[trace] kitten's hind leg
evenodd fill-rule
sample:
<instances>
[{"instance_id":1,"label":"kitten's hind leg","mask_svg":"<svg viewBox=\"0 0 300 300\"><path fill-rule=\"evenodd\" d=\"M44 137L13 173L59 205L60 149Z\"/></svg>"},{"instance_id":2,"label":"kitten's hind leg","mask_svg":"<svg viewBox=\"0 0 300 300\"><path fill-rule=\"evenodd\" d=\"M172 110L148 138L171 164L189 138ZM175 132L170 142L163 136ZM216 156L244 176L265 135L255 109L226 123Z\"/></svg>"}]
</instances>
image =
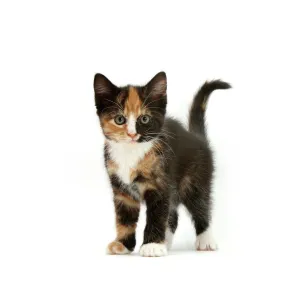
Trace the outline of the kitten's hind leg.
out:
<instances>
[{"instance_id":1,"label":"kitten's hind leg","mask_svg":"<svg viewBox=\"0 0 300 300\"><path fill-rule=\"evenodd\" d=\"M192 217L197 237L195 245L197 251L215 250L218 248L212 234L211 226L211 209L210 188L206 188L206 189L199 187L199 183L193 182L189 179L189 183L185 182L185 189L181 191L181 195L182 201L190 213Z\"/></svg>"},{"instance_id":2,"label":"kitten's hind leg","mask_svg":"<svg viewBox=\"0 0 300 300\"><path fill-rule=\"evenodd\" d=\"M172 209L169 214L168 221L168 225L166 231L166 240L167 248L170 249L171 249L174 234L177 228L178 222L178 214L177 209Z\"/></svg>"},{"instance_id":3,"label":"kitten's hind leg","mask_svg":"<svg viewBox=\"0 0 300 300\"><path fill-rule=\"evenodd\" d=\"M201 251L212 251L217 250L217 245L214 238L210 225L204 232L198 235L197 236L195 246L196 246L196 250Z\"/></svg>"},{"instance_id":4,"label":"kitten's hind leg","mask_svg":"<svg viewBox=\"0 0 300 300\"><path fill-rule=\"evenodd\" d=\"M193 198L195 199L190 199L193 203L189 210L192 216L194 223L196 234L197 235L195 245L196 250L201 251L212 251L217 250L217 245L214 239L213 234L211 228L211 221L210 210L205 204L205 200L197 198Z\"/></svg>"}]
</instances>

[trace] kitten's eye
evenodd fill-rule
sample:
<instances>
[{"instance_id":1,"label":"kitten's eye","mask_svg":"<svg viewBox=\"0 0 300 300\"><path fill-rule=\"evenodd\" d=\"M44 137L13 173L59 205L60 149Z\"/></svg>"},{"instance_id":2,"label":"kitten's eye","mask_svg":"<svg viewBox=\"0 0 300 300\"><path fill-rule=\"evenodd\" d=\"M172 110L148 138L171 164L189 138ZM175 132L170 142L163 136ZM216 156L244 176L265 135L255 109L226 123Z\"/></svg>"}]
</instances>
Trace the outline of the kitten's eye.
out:
<instances>
[{"instance_id":1,"label":"kitten's eye","mask_svg":"<svg viewBox=\"0 0 300 300\"><path fill-rule=\"evenodd\" d=\"M114 120L117 125L121 125L125 123L126 121L125 117L121 115L117 115L114 119Z\"/></svg>"},{"instance_id":2,"label":"kitten's eye","mask_svg":"<svg viewBox=\"0 0 300 300\"><path fill-rule=\"evenodd\" d=\"M146 124L149 123L150 119L150 116L148 115L144 115L142 116L141 116L140 120L142 124Z\"/></svg>"}]
</instances>

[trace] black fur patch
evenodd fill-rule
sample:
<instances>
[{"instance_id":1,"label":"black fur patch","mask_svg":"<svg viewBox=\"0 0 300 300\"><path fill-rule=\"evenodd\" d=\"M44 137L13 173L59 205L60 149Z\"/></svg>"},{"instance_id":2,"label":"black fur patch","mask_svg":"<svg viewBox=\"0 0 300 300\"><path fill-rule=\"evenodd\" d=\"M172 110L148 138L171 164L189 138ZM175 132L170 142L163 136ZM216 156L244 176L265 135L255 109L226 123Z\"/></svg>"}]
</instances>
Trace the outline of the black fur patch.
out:
<instances>
[{"instance_id":1,"label":"black fur patch","mask_svg":"<svg viewBox=\"0 0 300 300\"><path fill-rule=\"evenodd\" d=\"M168 195L158 191L150 190L145 193L144 197L147 207L147 224L145 228L144 235L144 244L151 243L162 243L165 239L165 234L168 217L169 211L169 206Z\"/></svg>"},{"instance_id":2,"label":"black fur patch","mask_svg":"<svg viewBox=\"0 0 300 300\"><path fill-rule=\"evenodd\" d=\"M175 210L171 210L169 214L168 223L168 225L172 233L175 233L176 230L178 225L178 212Z\"/></svg>"},{"instance_id":3,"label":"black fur patch","mask_svg":"<svg viewBox=\"0 0 300 300\"><path fill-rule=\"evenodd\" d=\"M135 247L136 243L136 239L135 234L136 233L131 234L125 238L119 240L128 250L133 251Z\"/></svg>"}]
</instances>

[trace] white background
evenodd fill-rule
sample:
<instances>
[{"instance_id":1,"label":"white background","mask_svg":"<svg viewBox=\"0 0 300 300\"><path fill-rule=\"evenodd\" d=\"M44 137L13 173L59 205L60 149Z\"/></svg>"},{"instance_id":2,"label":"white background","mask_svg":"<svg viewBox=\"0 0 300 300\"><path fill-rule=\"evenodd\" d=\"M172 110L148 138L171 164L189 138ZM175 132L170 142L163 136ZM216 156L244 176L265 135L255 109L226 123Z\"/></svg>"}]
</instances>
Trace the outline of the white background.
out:
<instances>
[{"instance_id":1,"label":"white background","mask_svg":"<svg viewBox=\"0 0 300 300\"><path fill-rule=\"evenodd\" d=\"M44 1L1 1L0 8L0 110L1 140L0 173L1 179L0 202L0 299L159 299L175 297L182 299L271 299L274 295L281 299L299 299L299 253L300 247L299 190L299 67L299 9L296 1ZM95 72L103 73L117 85L145 83L163 69L168 75L168 113L185 122L193 94L206 79L220 78L233 84L233 90L213 92L207 111L208 132L215 152L217 169L214 187L215 209L215 230L220 250L214 254L193 252L194 234L192 226L184 211L180 212L180 223L173 250L167 258L140 258L137 253L127 257L105 256L105 246L115 237L113 208L110 188L103 163L103 138L95 112L92 83ZM142 241L142 232L145 220L143 211L138 233L138 248Z\"/></svg>"}]
</instances>

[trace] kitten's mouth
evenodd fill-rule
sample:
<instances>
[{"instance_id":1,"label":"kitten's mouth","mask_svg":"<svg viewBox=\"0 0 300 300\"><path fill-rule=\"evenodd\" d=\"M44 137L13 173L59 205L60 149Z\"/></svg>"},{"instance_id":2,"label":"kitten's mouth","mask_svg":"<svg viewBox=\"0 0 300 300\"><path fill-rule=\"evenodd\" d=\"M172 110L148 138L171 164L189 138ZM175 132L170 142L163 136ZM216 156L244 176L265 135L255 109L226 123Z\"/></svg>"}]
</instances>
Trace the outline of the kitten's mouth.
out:
<instances>
[{"instance_id":1,"label":"kitten's mouth","mask_svg":"<svg viewBox=\"0 0 300 300\"><path fill-rule=\"evenodd\" d=\"M137 138L132 139L128 142L132 144L137 143L140 138L141 137L137 137Z\"/></svg>"},{"instance_id":2,"label":"kitten's mouth","mask_svg":"<svg viewBox=\"0 0 300 300\"><path fill-rule=\"evenodd\" d=\"M128 143L133 144L138 143L139 138L140 140L141 135L139 134L134 137L129 139L124 140Z\"/></svg>"}]
</instances>

